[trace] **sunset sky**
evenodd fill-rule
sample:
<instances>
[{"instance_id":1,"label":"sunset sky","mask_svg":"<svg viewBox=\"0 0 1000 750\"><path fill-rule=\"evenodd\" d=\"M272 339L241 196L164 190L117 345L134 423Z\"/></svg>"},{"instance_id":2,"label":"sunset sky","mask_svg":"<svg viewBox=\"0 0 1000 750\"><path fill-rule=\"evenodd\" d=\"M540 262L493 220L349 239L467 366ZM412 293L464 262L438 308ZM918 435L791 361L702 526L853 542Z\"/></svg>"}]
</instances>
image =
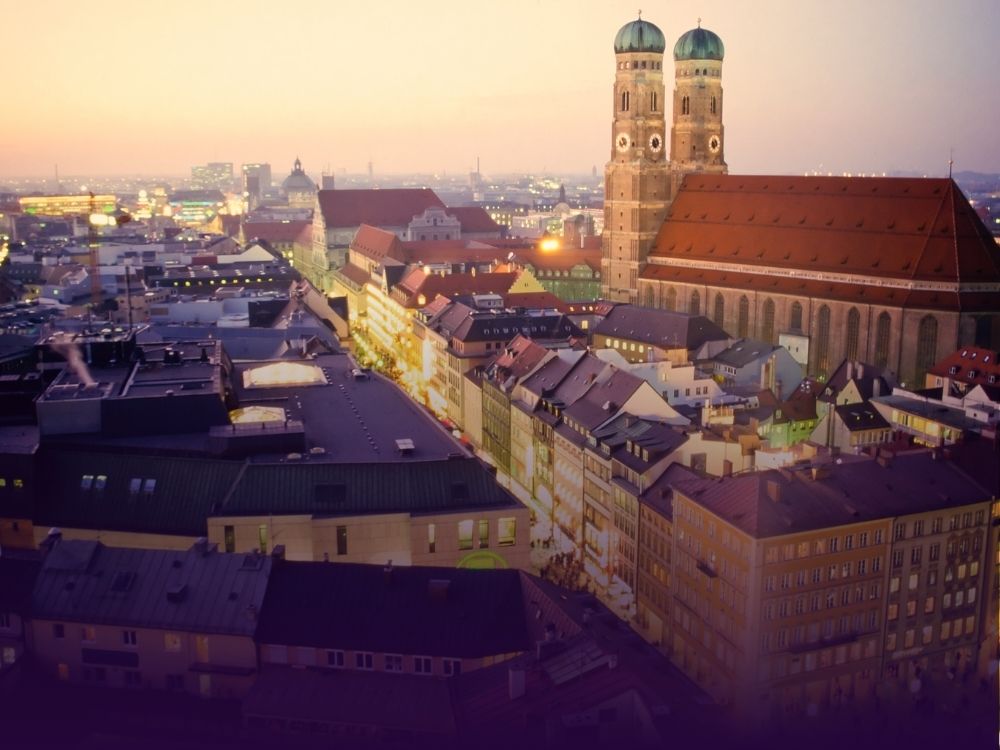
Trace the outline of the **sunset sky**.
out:
<instances>
[{"instance_id":1,"label":"sunset sky","mask_svg":"<svg viewBox=\"0 0 1000 750\"><path fill-rule=\"evenodd\" d=\"M173 0L163 3L128 3L109 0L0 0L6 70L0 127L0 177L60 174L186 174L193 163L270 161L278 180L298 154L312 176L327 168L363 173L370 158L380 173L468 171L480 155L483 173L600 171L609 156L615 32L636 15L639 0L509 0L487 3L476 0L385 0L366 2L330 0ZM1000 43L999 0L698 0L662 0L643 6L643 17L661 27L668 40L667 60L675 39L698 22L719 34L727 47L723 75L727 160L733 173L876 172L903 170L945 175L951 147L957 170L1000 171Z\"/></svg>"}]
</instances>

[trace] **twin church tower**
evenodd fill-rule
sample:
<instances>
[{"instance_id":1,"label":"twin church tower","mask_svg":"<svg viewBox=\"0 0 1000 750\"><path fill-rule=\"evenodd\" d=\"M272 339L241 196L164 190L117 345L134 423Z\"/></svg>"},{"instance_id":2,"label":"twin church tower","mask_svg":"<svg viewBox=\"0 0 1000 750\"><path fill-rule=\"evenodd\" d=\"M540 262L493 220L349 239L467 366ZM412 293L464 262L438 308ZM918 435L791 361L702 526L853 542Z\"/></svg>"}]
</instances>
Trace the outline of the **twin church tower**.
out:
<instances>
[{"instance_id":1,"label":"twin church tower","mask_svg":"<svg viewBox=\"0 0 1000 750\"><path fill-rule=\"evenodd\" d=\"M724 46L719 36L699 26L683 34L674 45L674 84L669 142L666 130L666 102L663 69L665 38L660 28L640 18L623 26L614 39L617 67L614 86L611 158L605 169L605 220L602 250L602 298L614 301L635 302L639 274L683 177L690 172L725 173L721 75Z\"/></svg>"}]
</instances>

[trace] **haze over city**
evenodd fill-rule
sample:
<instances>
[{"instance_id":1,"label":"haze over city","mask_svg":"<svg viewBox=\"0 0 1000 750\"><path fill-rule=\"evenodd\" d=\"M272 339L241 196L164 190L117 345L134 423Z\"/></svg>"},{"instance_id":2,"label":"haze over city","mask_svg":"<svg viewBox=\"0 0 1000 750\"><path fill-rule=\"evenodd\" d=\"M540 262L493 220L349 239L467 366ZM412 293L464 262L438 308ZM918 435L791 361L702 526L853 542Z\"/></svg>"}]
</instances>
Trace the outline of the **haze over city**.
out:
<instances>
[{"instance_id":1,"label":"haze over city","mask_svg":"<svg viewBox=\"0 0 1000 750\"><path fill-rule=\"evenodd\" d=\"M523 0L494 4L433 0L423 3L332 4L313 0L244 3L179 1L166 5L129 5L102 0L81 4L40 0L4 8L7 54L24 74L11 77L6 86L9 114L0 127L0 177L64 174L185 173L191 164L208 161L266 161L283 166L299 155L309 171L365 172L370 160L380 172L466 172L480 159L483 172L586 172L607 162L613 30L639 10L634 2ZM946 175L951 151L957 170L1000 171L1000 143L992 129L1000 114L994 79L1000 56L993 37L1000 26L1000 5L993 0L797 3L783 0L749 3L684 1L643 6L643 17L659 25L671 40L699 22L724 38L727 159L734 173L895 172Z\"/></svg>"}]
</instances>

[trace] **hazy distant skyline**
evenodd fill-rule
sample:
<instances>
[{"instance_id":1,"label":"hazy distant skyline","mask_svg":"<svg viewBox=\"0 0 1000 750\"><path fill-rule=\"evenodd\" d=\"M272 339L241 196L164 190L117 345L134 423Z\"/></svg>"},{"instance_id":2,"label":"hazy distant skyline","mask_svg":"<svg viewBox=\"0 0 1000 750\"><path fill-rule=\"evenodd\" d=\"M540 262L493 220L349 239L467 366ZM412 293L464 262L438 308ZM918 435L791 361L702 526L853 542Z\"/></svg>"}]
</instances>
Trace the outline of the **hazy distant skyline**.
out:
<instances>
[{"instance_id":1,"label":"hazy distant skyline","mask_svg":"<svg viewBox=\"0 0 1000 750\"><path fill-rule=\"evenodd\" d=\"M515 0L491 4L443 0L346 4L315 0L252 1L176 0L168 4L126 4L109 0L8 2L5 6L6 61L13 71L4 88L5 115L0 122L0 176L51 176L57 163L61 174L187 174L191 165L211 161L270 162L276 182L284 178L297 155L314 179L326 168L363 174L372 160L377 173L466 173L480 156L483 174L520 172L585 173L609 160L615 32L636 15L637 3L602 0ZM912 170L947 175L950 148L954 150L955 170L1000 171L998 72L1000 68L1000 3L996 0L884 0L864 2L678 0L643 5L643 17L661 27L668 41L664 73L672 80L671 44L701 18L726 44L723 77L727 161L732 173L874 172Z\"/></svg>"}]
</instances>

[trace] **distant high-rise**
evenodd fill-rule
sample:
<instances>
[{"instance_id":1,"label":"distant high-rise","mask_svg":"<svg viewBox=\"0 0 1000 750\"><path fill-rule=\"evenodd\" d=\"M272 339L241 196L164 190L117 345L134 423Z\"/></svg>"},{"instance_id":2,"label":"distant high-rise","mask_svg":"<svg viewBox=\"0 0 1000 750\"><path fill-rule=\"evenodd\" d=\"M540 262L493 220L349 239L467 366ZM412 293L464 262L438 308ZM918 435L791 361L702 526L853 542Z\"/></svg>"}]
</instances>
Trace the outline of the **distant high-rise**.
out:
<instances>
[{"instance_id":1,"label":"distant high-rise","mask_svg":"<svg viewBox=\"0 0 1000 750\"><path fill-rule=\"evenodd\" d=\"M234 176L233 163L229 162L221 163L217 162L203 165L196 165L191 168L191 188L198 190L219 190L225 192L231 191L234 186Z\"/></svg>"},{"instance_id":2,"label":"distant high-rise","mask_svg":"<svg viewBox=\"0 0 1000 750\"><path fill-rule=\"evenodd\" d=\"M269 163L249 163L242 165L242 184L248 206L251 210L259 204L272 184L272 178L271 167Z\"/></svg>"}]
</instances>

